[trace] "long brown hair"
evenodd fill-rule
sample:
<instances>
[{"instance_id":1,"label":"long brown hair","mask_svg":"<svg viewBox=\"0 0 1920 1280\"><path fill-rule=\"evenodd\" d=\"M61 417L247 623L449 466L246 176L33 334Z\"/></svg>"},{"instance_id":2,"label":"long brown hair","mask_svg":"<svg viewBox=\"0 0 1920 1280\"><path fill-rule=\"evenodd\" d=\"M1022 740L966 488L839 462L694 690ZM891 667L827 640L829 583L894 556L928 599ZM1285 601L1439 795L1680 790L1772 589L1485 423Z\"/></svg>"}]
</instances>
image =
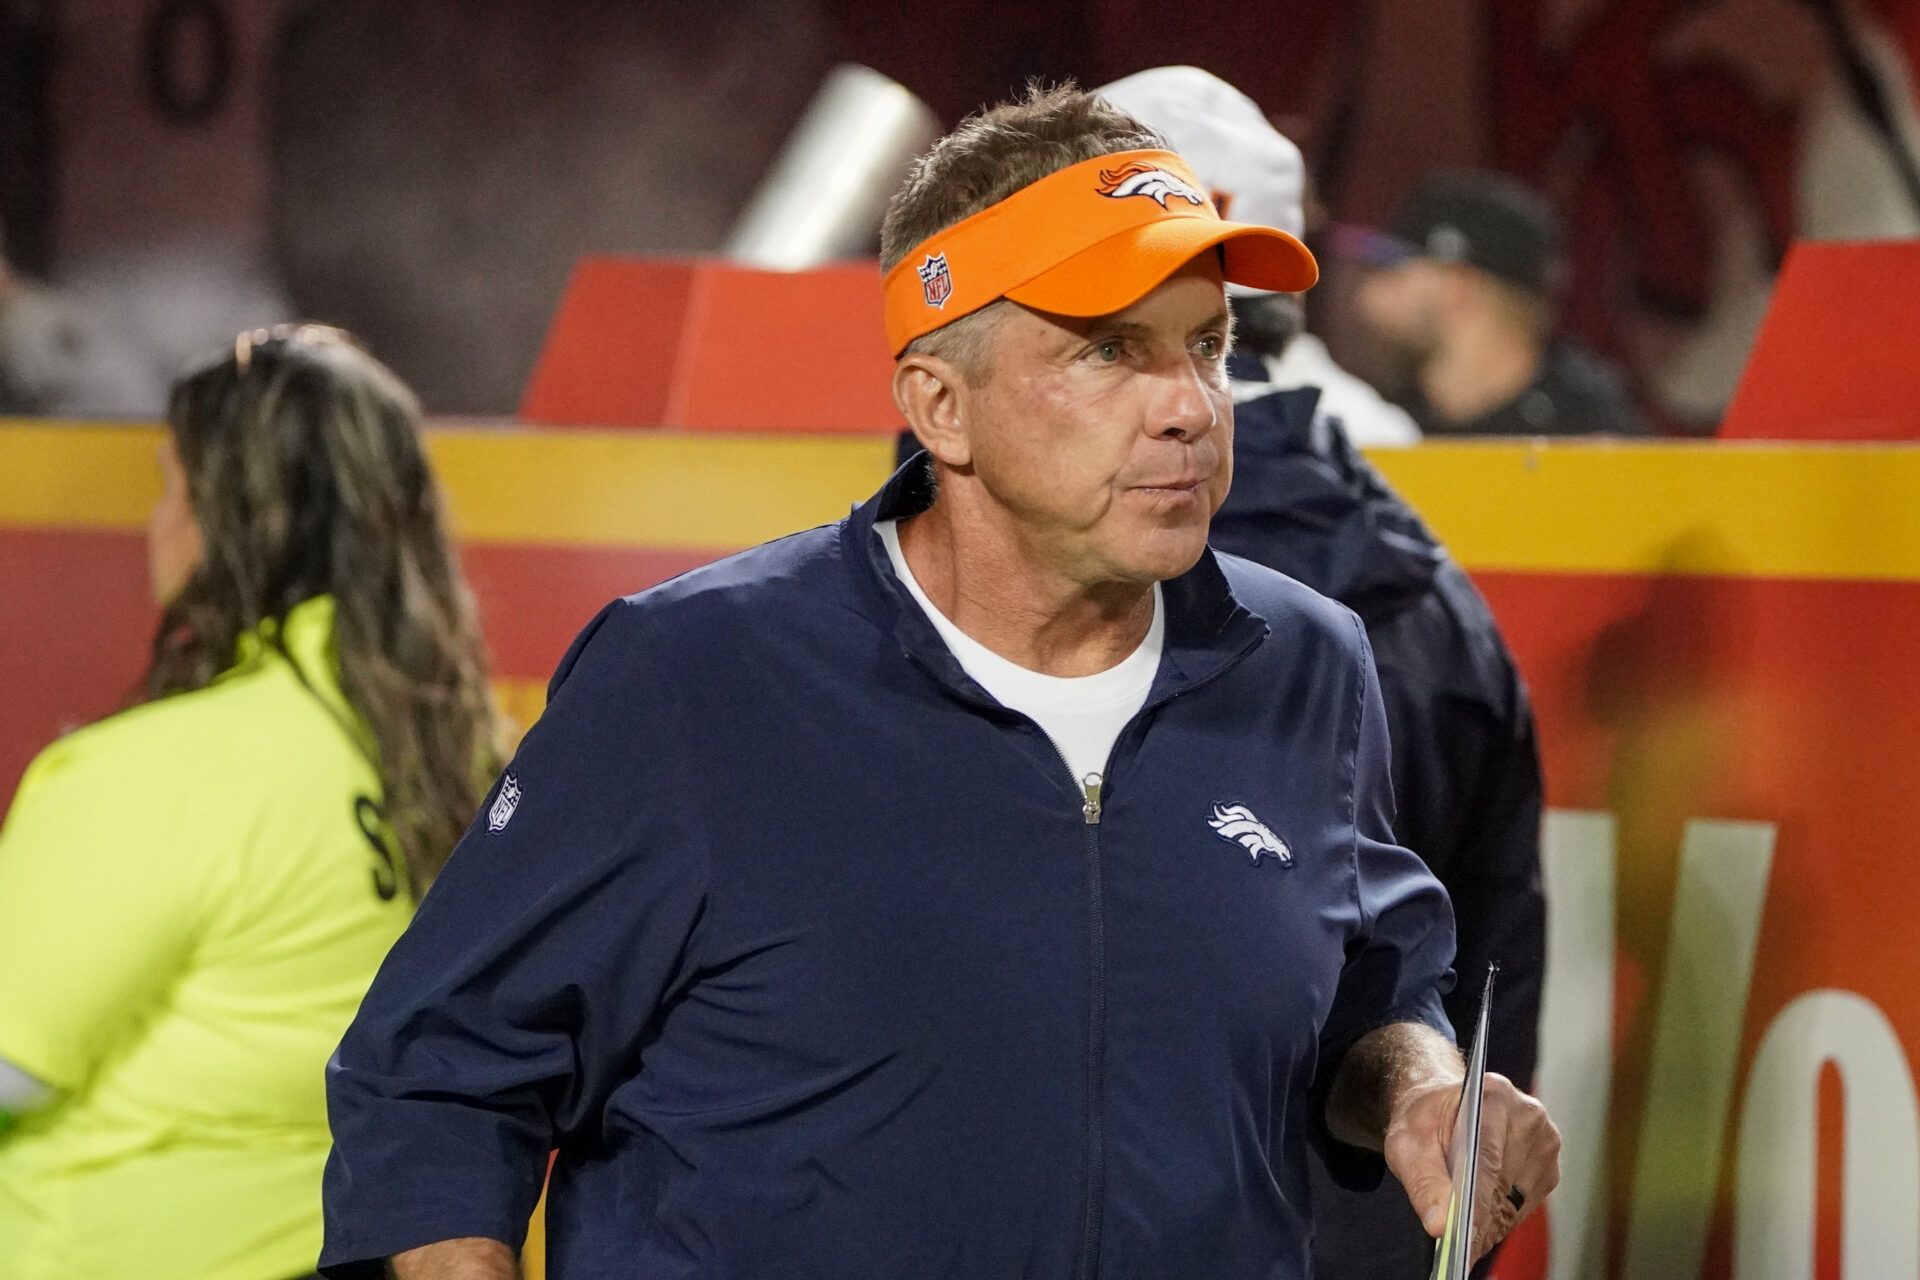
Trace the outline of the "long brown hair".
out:
<instances>
[{"instance_id":1,"label":"long brown hair","mask_svg":"<svg viewBox=\"0 0 1920 1280\"><path fill-rule=\"evenodd\" d=\"M305 324L243 334L233 349L184 376L172 389L167 417L205 549L201 564L163 611L143 687L148 699L202 688L233 663L240 634L259 629L275 644L285 628L274 624L303 601L329 594L336 603L333 641L342 690L362 722L342 726L374 761L384 785L382 808L416 896L425 890L475 811L496 763L497 728L474 609L443 528L440 494L420 445L418 403L400 380L339 330Z\"/></svg>"}]
</instances>

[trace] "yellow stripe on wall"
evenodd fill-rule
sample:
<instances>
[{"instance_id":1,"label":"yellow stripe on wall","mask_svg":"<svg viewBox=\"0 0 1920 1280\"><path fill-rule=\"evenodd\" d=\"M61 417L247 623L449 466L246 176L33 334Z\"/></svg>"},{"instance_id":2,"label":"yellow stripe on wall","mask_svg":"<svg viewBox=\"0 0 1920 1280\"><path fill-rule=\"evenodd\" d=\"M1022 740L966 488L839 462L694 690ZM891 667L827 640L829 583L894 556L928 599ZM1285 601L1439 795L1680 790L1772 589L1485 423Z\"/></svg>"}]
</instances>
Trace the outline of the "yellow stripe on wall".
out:
<instances>
[{"instance_id":1,"label":"yellow stripe on wall","mask_svg":"<svg viewBox=\"0 0 1920 1280\"><path fill-rule=\"evenodd\" d=\"M877 437L683 433L660 431L572 431L438 426L429 432L429 451L447 494L455 532L466 539L545 546L642 546L696 550L741 548L839 518L882 483L891 466L893 441ZM129 530L143 528L160 483L155 455L163 436L156 426L0 420L0 525Z\"/></svg>"},{"instance_id":2,"label":"yellow stripe on wall","mask_svg":"<svg viewBox=\"0 0 1920 1280\"><path fill-rule=\"evenodd\" d=\"M162 436L156 427L0 419L0 524L68 528L143 529L148 512L161 490L157 453Z\"/></svg>"},{"instance_id":3,"label":"yellow stripe on wall","mask_svg":"<svg viewBox=\"0 0 1920 1280\"><path fill-rule=\"evenodd\" d=\"M1470 569L1902 580L1920 580L1920 446L1437 442L1371 456ZM839 517L881 483L890 465L892 441L868 437L442 427L430 432L430 450L448 491L456 531L469 540L551 546L625 546L715 550L743 547ZM153 458L160 434L153 427L0 422L0 525L138 530L159 487Z\"/></svg>"},{"instance_id":4,"label":"yellow stripe on wall","mask_svg":"<svg viewBox=\"0 0 1920 1280\"><path fill-rule=\"evenodd\" d=\"M464 536L481 540L550 545L642 544L662 548L741 548L839 518L881 484L891 468L893 441L874 437L637 432L437 429L430 450L450 498L456 526Z\"/></svg>"},{"instance_id":5,"label":"yellow stripe on wall","mask_svg":"<svg viewBox=\"0 0 1920 1280\"><path fill-rule=\"evenodd\" d=\"M1810 445L1738 443L1477 443L1450 441L1369 454L1391 483L1419 509L1462 563L1473 569L1885 580L1920 580L1920 445Z\"/></svg>"}]
</instances>

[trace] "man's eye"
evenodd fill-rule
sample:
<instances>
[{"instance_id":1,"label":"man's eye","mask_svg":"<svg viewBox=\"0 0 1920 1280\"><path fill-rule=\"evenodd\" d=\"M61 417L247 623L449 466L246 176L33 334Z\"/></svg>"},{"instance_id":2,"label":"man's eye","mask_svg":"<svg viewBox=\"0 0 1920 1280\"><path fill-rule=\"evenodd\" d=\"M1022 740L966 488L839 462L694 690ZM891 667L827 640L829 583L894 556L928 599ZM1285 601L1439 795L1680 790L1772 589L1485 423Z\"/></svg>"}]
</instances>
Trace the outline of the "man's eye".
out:
<instances>
[{"instance_id":1,"label":"man's eye","mask_svg":"<svg viewBox=\"0 0 1920 1280\"><path fill-rule=\"evenodd\" d=\"M1220 358L1223 352L1223 340L1216 336L1210 336L1202 339L1196 344L1196 348L1201 356L1208 360L1215 360Z\"/></svg>"},{"instance_id":2,"label":"man's eye","mask_svg":"<svg viewBox=\"0 0 1920 1280\"><path fill-rule=\"evenodd\" d=\"M1100 362L1109 364L1118 362L1123 353L1123 345L1118 341L1108 341L1100 344L1096 351L1097 358Z\"/></svg>"}]
</instances>

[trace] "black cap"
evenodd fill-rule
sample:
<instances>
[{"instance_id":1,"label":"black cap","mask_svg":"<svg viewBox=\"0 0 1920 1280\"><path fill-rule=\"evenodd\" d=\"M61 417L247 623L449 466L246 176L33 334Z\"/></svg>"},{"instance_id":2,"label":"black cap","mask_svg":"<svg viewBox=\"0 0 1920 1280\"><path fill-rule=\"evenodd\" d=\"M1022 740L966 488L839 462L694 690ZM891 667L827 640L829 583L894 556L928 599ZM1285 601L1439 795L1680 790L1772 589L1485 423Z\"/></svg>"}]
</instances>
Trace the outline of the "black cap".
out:
<instances>
[{"instance_id":1,"label":"black cap","mask_svg":"<svg viewBox=\"0 0 1920 1280\"><path fill-rule=\"evenodd\" d=\"M1416 255L1469 265L1533 293L1557 293L1563 273L1562 256L1563 235L1559 218L1543 194L1505 174L1475 170L1450 170L1430 176L1404 206L1388 232Z\"/></svg>"}]
</instances>

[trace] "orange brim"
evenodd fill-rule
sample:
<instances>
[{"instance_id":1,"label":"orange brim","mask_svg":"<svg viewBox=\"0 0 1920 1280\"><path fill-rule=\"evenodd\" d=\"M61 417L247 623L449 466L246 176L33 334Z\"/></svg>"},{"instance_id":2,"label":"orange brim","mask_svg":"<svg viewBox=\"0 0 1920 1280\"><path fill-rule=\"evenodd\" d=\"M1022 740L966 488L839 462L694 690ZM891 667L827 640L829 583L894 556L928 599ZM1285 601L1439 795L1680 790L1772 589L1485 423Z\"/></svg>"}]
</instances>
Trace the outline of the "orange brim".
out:
<instances>
[{"instance_id":1,"label":"orange brim","mask_svg":"<svg viewBox=\"0 0 1920 1280\"><path fill-rule=\"evenodd\" d=\"M1027 307L1062 315L1085 317L1110 314L1131 306L1207 250L1220 248L1224 281L1273 292L1296 293L1312 287L1319 277L1317 263L1304 244L1286 232L1265 226L1192 218L1169 218L1129 227L1077 253L1003 295Z\"/></svg>"},{"instance_id":2,"label":"orange brim","mask_svg":"<svg viewBox=\"0 0 1920 1280\"><path fill-rule=\"evenodd\" d=\"M1269 227L1223 221L1190 166L1174 152L1139 150L1100 155L1052 173L926 239L897 261L883 277L886 333L895 356L917 339L1005 297L1039 310L1075 316L1103 315L1129 307L1199 255L1218 249L1226 281L1281 293L1310 288L1319 273L1310 252L1293 236Z\"/></svg>"}]
</instances>

